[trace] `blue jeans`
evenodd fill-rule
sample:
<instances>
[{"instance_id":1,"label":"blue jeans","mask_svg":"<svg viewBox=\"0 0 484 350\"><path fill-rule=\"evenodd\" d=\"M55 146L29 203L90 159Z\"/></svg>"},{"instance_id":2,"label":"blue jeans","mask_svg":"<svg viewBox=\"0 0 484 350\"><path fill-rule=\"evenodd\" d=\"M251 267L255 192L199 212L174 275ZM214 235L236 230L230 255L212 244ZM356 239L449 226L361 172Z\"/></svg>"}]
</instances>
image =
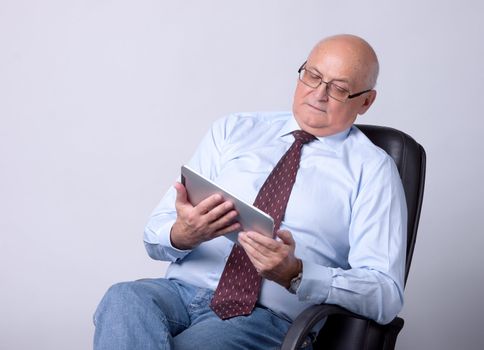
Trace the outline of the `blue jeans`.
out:
<instances>
[{"instance_id":1,"label":"blue jeans","mask_svg":"<svg viewBox=\"0 0 484 350\"><path fill-rule=\"evenodd\" d=\"M256 307L251 315L222 320L208 307L214 291L193 286L184 282L160 278L120 283L111 287L103 298L94 315L94 323L96 327L94 338L94 350L114 349L118 350L183 349L231 350L236 349L278 349L291 323L262 307Z\"/></svg>"}]
</instances>

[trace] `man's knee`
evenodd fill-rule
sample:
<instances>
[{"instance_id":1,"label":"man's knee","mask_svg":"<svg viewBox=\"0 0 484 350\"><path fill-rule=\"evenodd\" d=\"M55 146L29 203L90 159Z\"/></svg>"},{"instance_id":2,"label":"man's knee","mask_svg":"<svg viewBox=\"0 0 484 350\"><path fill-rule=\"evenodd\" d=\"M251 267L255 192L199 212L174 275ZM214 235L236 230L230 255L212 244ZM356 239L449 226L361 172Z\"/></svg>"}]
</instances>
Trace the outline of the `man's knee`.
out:
<instances>
[{"instance_id":1,"label":"man's knee","mask_svg":"<svg viewBox=\"0 0 484 350\"><path fill-rule=\"evenodd\" d=\"M144 297L140 287L138 281L132 282L123 282L117 283L111 286L104 295L103 300L104 301L117 305L124 304L124 302L135 302L136 298Z\"/></svg>"},{"instance_id":2,"label":"man's knee","mask_svg":"<svg viewBox=\"0 0 484 350\"><path fill-rule=\"evenodd\" d=\"M163 313L157 306L160 298L166 297L164 290L165 284L161 281L151 280L143 280L139 281L116 283L107 290L96 310L94 316L95 332L94 341L96 349L103 349L108 343L110 349L145 349L168 348L171 343L170 330Z\"/></svg>"},{"instance_id":3,"label":"man's knee","mask_svg":"<svg viewBox=\"0 0 484 350\"><path fill-rule=\"evenodd\" d=\"M138 312L146 312L150 310L170 308L178 301L178 292L171 281L163 279L144 279L135 281L116 283L107 290L98 307L96 314L107 311L117 313L118 315L127 314L132 314Z\"/></svg>"},{"instance_id":4,"label":"man's knee","mask_svg":"<svg viewBox=\"0 0 484 350\"><path fill-rule=\"evenodd\" d=\"M141 305L146 297L143 292L143 288L137 280L133 282L123 282L112 285L106 292L96 310L94 316L94 323L96 324L100 317L106 313L114 313L119 317L133 311L132 309L137 305Z\"/></svg>"}]
</instances>

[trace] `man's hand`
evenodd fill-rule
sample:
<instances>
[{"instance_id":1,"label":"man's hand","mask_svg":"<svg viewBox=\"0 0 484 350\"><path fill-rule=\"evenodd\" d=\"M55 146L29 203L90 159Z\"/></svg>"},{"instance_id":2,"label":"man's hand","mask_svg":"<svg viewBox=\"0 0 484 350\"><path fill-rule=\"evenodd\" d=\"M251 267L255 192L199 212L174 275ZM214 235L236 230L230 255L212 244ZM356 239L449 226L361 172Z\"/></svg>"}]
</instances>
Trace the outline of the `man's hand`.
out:
<instances>
[{"instance_id":1,"label":"man's hand","mask_svg":"<svg viewBox=\"0 0 484 350\"><path fill-rule=\"evenodd\" d=\"M294 256L295 246L295 242L290 232L286 230L278 230L277 235L281 241L276 240L254 231L242 232L239 235L239 242L244 249L253 264L260 275L265 278L273 281L288 289L291 279L299 274L301 267L301 262Z\"/></svg>"},{"instance_id":2,"label":"man's hand","mask_svg":"<svg viewBox=\"0 0 484 350\"><path fill-rule=\"evenodd\" d=\"M182 184L177 182L174 186L177 192L175 205L177 213L177 218L171 230L170 237L172 245L179 249L191 249L203 242L239 229L241 225L237 222L233 222L237 215L232 202L228 201L224 201L221 195L215 194L205 199L196 206L192 206L187 197L187 192L185 188Z\"/></svg>"}]
</instances>

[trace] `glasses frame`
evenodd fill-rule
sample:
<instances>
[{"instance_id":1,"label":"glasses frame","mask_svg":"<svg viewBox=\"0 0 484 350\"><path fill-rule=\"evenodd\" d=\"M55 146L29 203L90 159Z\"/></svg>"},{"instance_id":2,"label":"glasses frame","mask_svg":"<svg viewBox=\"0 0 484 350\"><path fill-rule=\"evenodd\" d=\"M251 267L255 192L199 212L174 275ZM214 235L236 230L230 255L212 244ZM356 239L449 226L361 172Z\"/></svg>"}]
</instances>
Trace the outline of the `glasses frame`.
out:
<instances>
[{"instance_id":1,"label":"glasses frame","mask_svg":"<svg viewBox=\"0 0 484 350\"><path fill-rule=\"evenodd\" d=\"M324 81L323 78L316 74L319 77L320 81L318 85L314 87L310 85L309 85L301 79L301 72L304 70L308 71L307 70L305 66L307 62L306 60L300 67L298 70L298 75L299 73L298 79L305 85L311 88L316 89L323 83L327 85L326 86L325 90L327 95L337 101L344 103L349 99L351 99L360 96L365 93L372 91L374 89L368 89L357 93L351 94L349 90L346 89L339 86L337 87L347 92L349 94L348 95L345 100L341 100L334 97L330 95L328 89L328 85L334 83L331 81L327 81L329 82Z\"/></svg>"}]
</instances>

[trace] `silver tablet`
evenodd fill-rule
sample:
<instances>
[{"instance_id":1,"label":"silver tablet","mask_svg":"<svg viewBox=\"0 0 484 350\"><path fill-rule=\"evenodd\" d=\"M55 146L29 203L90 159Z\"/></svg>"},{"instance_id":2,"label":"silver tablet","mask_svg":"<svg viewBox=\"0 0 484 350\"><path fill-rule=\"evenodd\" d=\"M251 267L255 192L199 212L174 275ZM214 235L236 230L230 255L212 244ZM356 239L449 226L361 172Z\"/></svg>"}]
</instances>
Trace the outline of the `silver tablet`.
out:
<instances>
[{"instance_id":1,"label":"silver tablet","mask_svg":"<svg viewBox=\"0 0 484 350\"><path fill-rule=\"evenodd\" d=\"M229 200L234 203L235 209L238 213L236 220L240 223L242 227L241 231L255 231L263 234L269 237L273 238L274 223L273 219L266 213L250 204L245 202L219 186L187 166L182 166L181 171L181 180L187 191L189 200L192 205L196 205L209 196L217 193L222 195L225 200ZM239 231L226 234L225 237L236 243Z\"/></svg>"}]
</instances>

